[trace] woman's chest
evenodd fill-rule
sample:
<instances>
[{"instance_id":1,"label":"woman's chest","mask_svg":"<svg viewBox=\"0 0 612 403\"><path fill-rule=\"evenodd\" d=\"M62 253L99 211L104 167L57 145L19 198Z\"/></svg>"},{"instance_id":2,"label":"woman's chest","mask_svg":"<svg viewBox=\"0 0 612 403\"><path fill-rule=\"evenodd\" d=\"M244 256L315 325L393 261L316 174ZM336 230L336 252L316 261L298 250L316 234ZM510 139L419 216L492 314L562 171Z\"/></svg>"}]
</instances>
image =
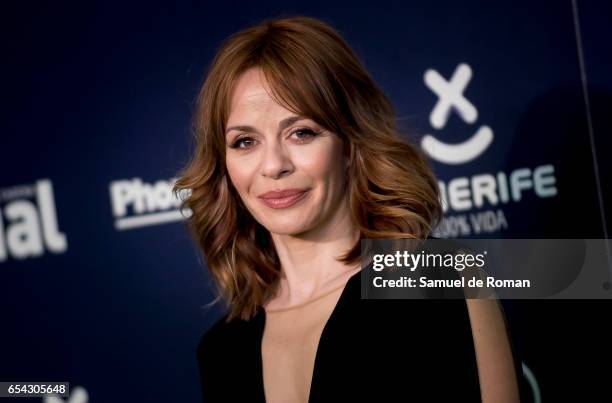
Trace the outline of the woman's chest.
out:
<instances>
[{"instance_id":1,"label":"woman's chest","mask_svg":"<svg viewBox=\"0 0 612 403\"><path fill-rule=\"evenodd\" d=\"M313 326L299 331L295 329L287 328L283 331L265 332L262 341L262 359L264 388L267 402L271 403L278 402L307 402L313 373L316 352L323 325ZM302 328L304 326L296 326Z\"/></svg>"},{"instance_id":2,"label":"woman's chest","mask_svg":"<svg viewBox=\"0 0 612 403\"><path fill-rule=\"evenodd\" d=\"M325 301L298 309L276 312L271 312L266 315L266 321L261 343L263 378L266 399L267 403L282 402L307 402L309 396L317 352L322 333L334 307L333 298L327 305Z\"/></svg>"}]
</instances>

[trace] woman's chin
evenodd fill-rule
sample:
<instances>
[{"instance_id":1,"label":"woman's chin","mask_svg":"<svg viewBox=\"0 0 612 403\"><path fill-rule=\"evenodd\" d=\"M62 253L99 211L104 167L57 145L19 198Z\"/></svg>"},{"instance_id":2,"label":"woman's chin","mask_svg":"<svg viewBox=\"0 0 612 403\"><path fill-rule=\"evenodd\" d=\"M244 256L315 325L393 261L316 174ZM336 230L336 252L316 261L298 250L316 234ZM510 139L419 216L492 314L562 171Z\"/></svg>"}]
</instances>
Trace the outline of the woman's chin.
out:
<instances>
[{"instance_id":1,"label":"woman's chin","mask_svg":"<svg viewBox=\"0 0 612 403\"><path fill-rule=\"evenodd\" d=\"M299 223L295 221L291 221L287 222L277 222L271 223L263 226L270 232L274 234L281 235L289 235L296 236L301 234L309 230L309 226Z\"/></svg>"}]
</instances>

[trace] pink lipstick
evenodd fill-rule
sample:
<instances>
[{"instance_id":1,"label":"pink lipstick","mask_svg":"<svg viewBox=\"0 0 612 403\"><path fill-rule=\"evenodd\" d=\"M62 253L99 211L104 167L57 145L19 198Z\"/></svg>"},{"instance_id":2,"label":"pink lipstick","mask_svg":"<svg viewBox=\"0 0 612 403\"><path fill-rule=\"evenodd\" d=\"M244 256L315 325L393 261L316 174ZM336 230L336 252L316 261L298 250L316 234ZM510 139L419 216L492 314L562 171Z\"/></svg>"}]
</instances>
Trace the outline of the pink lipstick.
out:
<instances>
[{"instance_id":1,"label":"pink lipstick","mask_svg":"<svg viewBox=\"0 0 612 403\"><path fill-rule=\"evenodd\" d=\"M258 196L263 203L267 206L271 208L277 209L286 208L291 206L295 204L299 201L303 199L308 190L305 189L287 189L283 190L278 190L267 192L263 194Z\"/></svg>"}]
</instances>

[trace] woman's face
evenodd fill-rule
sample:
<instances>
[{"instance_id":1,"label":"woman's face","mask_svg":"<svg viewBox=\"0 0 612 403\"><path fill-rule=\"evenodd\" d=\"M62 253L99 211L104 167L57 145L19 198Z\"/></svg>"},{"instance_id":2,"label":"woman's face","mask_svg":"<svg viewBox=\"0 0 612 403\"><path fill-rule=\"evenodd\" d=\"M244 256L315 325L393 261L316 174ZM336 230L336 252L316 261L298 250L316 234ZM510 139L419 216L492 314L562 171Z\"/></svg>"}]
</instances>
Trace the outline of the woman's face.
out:
<instances>
[{"instance_id":1,"label":"woman's face","mask_svg":"<svg viewBox=\"0 0 612 403\"><path fill-rule=\"evenodd\" d=\"M226 134L226 165L231 180L246 207L257 221L272 233L296 235L317 229L324 225L333 224L333 218L344 201L345 174L348 160L343 153L343 143L337 134L327 131L307 117L297 115L275 102L269 94L269 87L260 69L252 68L244 73L237 82L232 96Z\"/></svg>"}]
</instances>

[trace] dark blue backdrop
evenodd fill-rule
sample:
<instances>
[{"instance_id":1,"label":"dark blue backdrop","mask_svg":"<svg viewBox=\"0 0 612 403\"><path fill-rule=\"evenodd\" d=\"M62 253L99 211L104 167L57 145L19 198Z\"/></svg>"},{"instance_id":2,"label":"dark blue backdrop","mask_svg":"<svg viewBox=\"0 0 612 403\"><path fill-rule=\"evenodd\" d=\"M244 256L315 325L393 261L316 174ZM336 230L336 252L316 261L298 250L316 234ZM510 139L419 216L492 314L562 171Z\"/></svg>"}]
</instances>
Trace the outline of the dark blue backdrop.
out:
<instances>
[{"instance_id":1,"label":"dark blue backdrop","mask_svg":"<svg viewBox=\"0 0 612 403\"><path fill-rule=\"evenodd\" d=\"M445 144L459 145L484 129L480 150L473 144L464 160L448 164L439 150L432 153L432 162L450 201L442 235L464 237L596 238L608 237L611 198L610 136L612 7L607 2L565 1L534 2L424 1L412 2L243 2L132 4L104 2L14 5L2 11L2 90L0 212L0 381L65 380L84 389L80 402L195 402L201 400L194 349L199 338L221 312L219 307L208 310L203 307L213 296L202 258L188 235L168 192L175 174L188 158L191 138L189 125L193 102L207 66L221 40L234 31L268 17L301 14L322 18L340 31L393 102L407 138L420 145L427 134ZM503 301L523 362L536 377L544 402L604 392L609 371L609 301ZM463 91L442 90L442 101L454 94L465 98L463 106L442 109L439 121L430 117L440 97L425 80L426 71L441 87L462 82ZM495 196L473 183L493 183ZM504 177L509 184L507 198L503 193Z\"/></svg>"}]
</instances>

